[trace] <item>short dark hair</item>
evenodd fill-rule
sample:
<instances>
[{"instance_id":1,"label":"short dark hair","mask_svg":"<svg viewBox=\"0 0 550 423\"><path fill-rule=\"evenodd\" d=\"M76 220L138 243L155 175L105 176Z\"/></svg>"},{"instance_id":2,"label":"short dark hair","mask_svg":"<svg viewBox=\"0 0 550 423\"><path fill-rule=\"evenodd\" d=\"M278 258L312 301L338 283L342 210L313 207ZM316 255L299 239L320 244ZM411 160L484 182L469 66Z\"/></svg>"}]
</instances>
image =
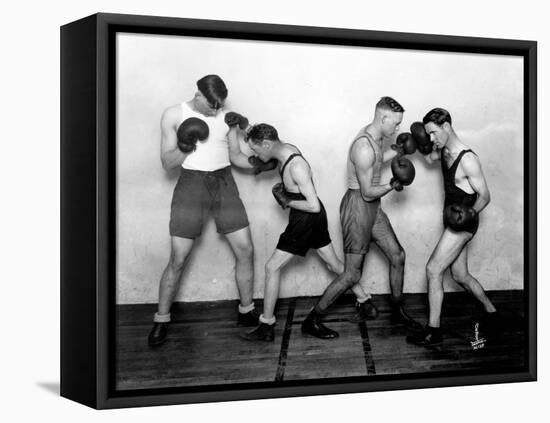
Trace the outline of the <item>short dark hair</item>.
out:
<instances>
[{"instance_id":1,"label":"short dark hair","mask_svg":"<svg viewBox=\"0 0 550 423\"><path fill-rule=\"evenodd\" d=\"M428 124L426 123L432 122L441 127L446 121L452 126L452 121L450 113L446 110L441 108L434 108L425 115L423 119L423 124Z\"/></svg>"},{"instance_id":2,"label":"short dark hair","mask_svg":"<svg viewBox=\"0 0 550 423\"><path fill-rule=\"evenodd\" d=\"M388 110L397 113L402 113L405 111L401 104L391 97L387 96L384 96L377 102L376 107L378 109Z\"/></svg>"},{"instance_id":3,"label":"short dark hair","mask_svg":"<svg viewBox=\"0 0 550 423\"><path fill-rule=\"evenodd\" d=\"M277 130L272 126L268 124L264 123L260 123L255 125L248 131L247 138L250 141L254 142L255 144L259 144L263 140L279 141Z\"/></svg>"},{"instance_id":4,"label":"short dark hair","mask_svg":"<svg viewBox=\"0 0 550 423\"><path fill-rule=\"evenodd\" d=\"M207 75L197 81L197 87L201 93L205 96L208 101L214 108L218 108L221 103L227 98L228 91L224 82L218 75L210 74L212 75Z\"/></svg>"}]
</instances>

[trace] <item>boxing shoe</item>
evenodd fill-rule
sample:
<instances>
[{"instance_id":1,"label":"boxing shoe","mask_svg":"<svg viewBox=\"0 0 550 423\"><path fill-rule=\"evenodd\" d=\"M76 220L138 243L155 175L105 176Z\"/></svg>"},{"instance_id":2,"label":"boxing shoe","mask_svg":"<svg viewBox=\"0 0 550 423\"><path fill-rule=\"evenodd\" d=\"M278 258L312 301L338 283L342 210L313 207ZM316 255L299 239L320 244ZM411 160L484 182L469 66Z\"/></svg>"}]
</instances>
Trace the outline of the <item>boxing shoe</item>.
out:
<instances>
[{"instance_id":1,"label":"boxing shoe","mask_svg":"<svg viewBox=\"0 0 550 423\"><path fill-rule=\"evenodd\" d=\"M246 313L238 313L238 317L237 324L241 326L251 327L260 325L259 319L259 315L260 315L256 309L252 309L252 310Z\"/></svg>"},{"instance_id":2,"label":"boxing shoe","mask_svg":"<svg viewBox=\"0 0 550 423\"><path fill-rule=\"evenodd\" d=\"M403 306L402 302L396 302L392 304L391 324L401 324L410 329L414 331L418 331L422 330L422 325L409 316L405 310Z\"/></svg>"},{"instance_id":3,"label":"boxing shoe","mask_svg":"<svg viewBox=\"0 0 550 423\"><path fill-rule=\"evenodd\" d=\"M274 342L274 331L275 323L271 324L272 325L265 323L261 322L256 328L249 332L242 333L240 336L244 339L250 341L259 341Z\"/></svg>"},{"instance_id":4,"label":"boxing shoe","mask_svg":"<svg viewBox=\"0 0 550 423\"><path fill-rule=\"evenodd\" d=\"M336 338L340 335L335 331L325 326L321 321L322 315L317 312L313 309L302 323L301 330L303 335L308 335L316 337L322 339L331 339Z\"/></svg>"},{"instance_id":5,"label":"boxing shoe","mask_svg":"<svg viewBox=\"0 0 550 423\"><path fill-rule=\"evenodd\" d=\"M407 343L413 344L415 345L428 347L441 345L443 340L440 328L434 328L427 325L424 329L412 335L407 336L406 339Z\"/></svg>"},{"instance_id":6,"label":"boxing shoe","mask_svg":"<svg viewBox=\"0 0 550 423\"><path fill-rule=\"evenodd\" d=\"M168 328L167 323L161 323L155 322L151 331L148 336L148 342L149 346L154 347L162 345L166 341Z\"/></svg>"},{"instance_id":7,"label":"boxing shoe","mask_svg":"<svg viewBox=\"0 0 550 423\"><path fill-rule=\"evenodd\" d=\"M355 307L355 312L349 319L350 322L355 323L364 322L364 321L376 319L378 315L378 311L370 299L362 303L356 302Z\"/></svg>"}]
</instances>

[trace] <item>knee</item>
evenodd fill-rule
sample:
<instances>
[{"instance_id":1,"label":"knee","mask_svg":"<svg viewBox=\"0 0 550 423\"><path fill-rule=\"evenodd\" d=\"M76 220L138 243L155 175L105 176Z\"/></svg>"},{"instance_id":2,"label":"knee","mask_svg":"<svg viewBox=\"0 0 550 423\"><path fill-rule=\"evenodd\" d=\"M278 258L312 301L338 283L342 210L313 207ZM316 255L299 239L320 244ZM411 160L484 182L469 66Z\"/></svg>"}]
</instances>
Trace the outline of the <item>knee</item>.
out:
<instances>
[{"instance_id":1,"label":"knee","mask_svg":"<svg viewBox=\"0 0 550 423\"><path fill-rule=\"evenodd\" d=\"M405 255L405 251L402 249L399 250L391 254L390 259L392 266L397 267L404 266L406 257Z\"/></svg>"},{"instance_id":2,"label":"knee","mask_svg":"<svg viewBox=\"0 0 550 423\"><path fill-rule=\"evenodd\" d=\"M253 254L253 247L251 243L243 243L235 248L234 251L237 260L252 260Z\"/></svg>"},{"instance_id":3,"label":"knee","mask_svg":"<svg viewBox=\"0 0 550 423\"><path fill-rule=\"evenodd\" d=\"M182 271L185 266L186 262L186 257L184 256L177 256L173 254L172 254L170 258L168 266L175 272L178 272Z\"/></svg>"},{"instance_id":4,"label":"knee","mask_svg":"<svg viewBox=\"0 0 550 423\"><path fill-rule=\"evenodd\" d=\"M430 260L427 264L426 267L426 274L429 280L435 279L441 276L443 272L440 265L437 264L437 263Z\"/></svg>"},{"instance_id":5,"label":"knee","mask_svg":"<svg viewBox=\"0 0 550 423\"><path fill-rule=\"evenodd\" d=\"M267 276L272 275L280 269L280 266L276 263L270 260L266 263L265 268L266 277Z\"/></svg>"},{"instance_id":6,"label":"knee","mask_svg":"<svg viewBox=\"0 0 550 423\"><path fill-rule=\"evenodd\" d=\"M360 281L361 275L360 271L353 269L355 270L349 270L345 271L342 275L344 284L349 288L350 288Z\"/></svg>"},{"instance_id":7,"label":"knee","mask_svg":"<svg viewBox=\"0 0 550 423\"><path fill-rule=\"evenodd\" d=\"M461 285L468 286L470 283L470 276L467 272L459 271L456 270L451 268L451 275L455 281Z\"/></svg>"}]
</instances>

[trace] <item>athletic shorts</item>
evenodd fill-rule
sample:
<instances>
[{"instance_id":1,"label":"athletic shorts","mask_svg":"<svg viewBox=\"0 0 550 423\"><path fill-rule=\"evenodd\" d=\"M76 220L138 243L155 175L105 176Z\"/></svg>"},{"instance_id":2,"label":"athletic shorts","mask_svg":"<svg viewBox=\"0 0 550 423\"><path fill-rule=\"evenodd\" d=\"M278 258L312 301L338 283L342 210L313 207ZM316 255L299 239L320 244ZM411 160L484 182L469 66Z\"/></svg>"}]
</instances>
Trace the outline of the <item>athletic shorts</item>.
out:
<instances>
[{"instance_id":1,"label":"athletic shorts","mask_svg":"<svg viewBox=\"0 0 550 423\"><path fill-rule=\"evenodd\" d=\"M340 210L340 215L343 237L344 253L351 254L366 254L369 249L370 242L373 241L381 240L388 236L394 236L393 230L387 216L381 208L381 204L380 199L370 202L366 202L361 195L360 190L356 189L348 189L341 201Z\"/></svg>"},{"instance_id":2,"label":"athletic shorts","mask_svg":"<svg viewBox=\"0 0 550 423\"><path fill-rule=\"evenodd\" d=\"M227 234L246 227L250 224L229 166L212 172L182 169L174 191L171 206L169 229L171 236L193 239L201 235L204 222L211 212L215 221L218 233Z\"/></svg>"},{"instance_id":3,"label":"athletic shorts","mask_svg":"<svg viewBox=\"0 0 550 423\"><path fill-rule=\"evenodd\" d=\"M477 213L473 221L465 227L463 229L461 232L468 232L472 234L472 238L476 233L478 229L479 225L479 216ZM448 228L448 226L445 221L445 219L443 216L443 224L444 228Z\"/></svg>"},{"instance_id":4,"label":"athletic shorts","mask_svg":"<svg viewBox=\"0 0 550 423\"><path fill-rule=\"evenodd\" d=\"M276 248L283 251L296 255L305 256L309 249L318 249L327 246L332 242L328 230L328 225L326 211L321 201L321 210L317 213L312 213L291 209L289 215L289 223L285 230L281 235Z\"/></svg>"}]
</instances>

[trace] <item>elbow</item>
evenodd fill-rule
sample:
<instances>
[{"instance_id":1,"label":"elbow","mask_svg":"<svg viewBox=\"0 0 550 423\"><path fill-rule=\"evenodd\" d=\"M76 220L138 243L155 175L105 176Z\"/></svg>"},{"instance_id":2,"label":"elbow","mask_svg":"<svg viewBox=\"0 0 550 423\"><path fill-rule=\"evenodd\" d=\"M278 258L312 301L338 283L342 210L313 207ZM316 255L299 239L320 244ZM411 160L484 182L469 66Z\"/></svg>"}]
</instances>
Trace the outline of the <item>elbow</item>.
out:
<instances>
[{"instance_id":1,"label":"elbow","mask_svg":"<svg viewBox=\"0 0 550 423\"><path fill-rule=\"evenodd\" d=\"M362 191L361 194L362 197L364 201L369 202L370 202L376 199L375 198L368 195L369 194Z\"/></svg>"},{"instance_id":2,"label":"elbow","mask_svg":"<svg viewBox=\"0 0 550 423\"><path fill-rule=\"evenodd\" d=\"M315 204L310 206L310 211L313 213L319 213L321 211L321 207L319 202L318 202Z\"/></svg>"}]
</instances>

